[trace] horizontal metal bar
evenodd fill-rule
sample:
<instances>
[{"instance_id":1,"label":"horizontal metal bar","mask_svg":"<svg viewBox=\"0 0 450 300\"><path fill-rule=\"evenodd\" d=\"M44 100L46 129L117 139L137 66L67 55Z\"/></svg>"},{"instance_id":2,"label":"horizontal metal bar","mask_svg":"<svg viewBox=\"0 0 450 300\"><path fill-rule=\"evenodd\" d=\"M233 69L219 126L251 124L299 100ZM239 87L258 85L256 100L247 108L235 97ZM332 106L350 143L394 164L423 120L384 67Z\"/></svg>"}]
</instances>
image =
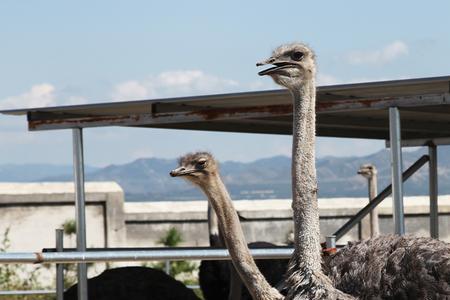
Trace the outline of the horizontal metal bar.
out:
<instances>
[{"instance_id":1,"label":"horizontal metal bar","mask_svg":"<svg viewBox=\"0 0 450 300\"><path fill-rule=\"evenodd\" d=\"M429 94L405 96L380 97L378 98L360 98L344 100L324 102L318 102L317 107L317 112L320 113L345 112L376 109L385 109L391 107L396 107L400 108L405 107L430 106L448 104L450 103L450 93L440 93L438 94Z\"/></svg>"},{"instance_id":2,"label":"horizontal metal bar","mask_svg":"<svg viewBox=\"0 0 450 300\"><path fill-rule=\"evenodd\" d=\"M222 249L211 249L209 250L159 250L137 251L125 251L119 252L115 251L79 252L50 252L28 253L0 253L0 264L5 263L60 263L103 262L113 262L163 260L171 260L175 261L182 260L230 260L228 250ZM251 253L255 259L270 259L289 258L293 252L293 248L275 249L266 248L264 249L250 249Z\"/></svg>"},{"instance_id":3,"label":"horizontal metal bar","mask_svg":"<svg viewBox=\"0 0 450 300\"><path fill-rule=\"evenodd\" d=\"M39 295L50 294L54 294L57 292L54 290L11 290L7 291L0 291L0 296L9 296L16 295L14 296L27 295Z\"/></svg>"},{"instance_id":4,"label":"horizontal metal bar","mask_svg":"<svg viewBox=\"0 0 450 300\"><path fill-rule=\"evenodd\" d=\"M122 115L93 116L58 119L43 119L33 120L33 113L30 112L28 126L30 130L63 129L80 127L117 126L137 126L194 122L209 121L231 120L235 119L256 118L275 116L286 116L292 114L292 104L286 105L277 105L246 107L201 109L194 111L183 112L149 113Z\"/></svg>"},{"instance_id":5,"label":"horizontal metal bar","mask_svg":"<svg viewBox=\"0 0 450 300\"><path fill-rule=\"evenodd\" d=\"M387 197L392 193L392 184L388 186L363 208L340 228L334 233L336 240L340 239L368 214L370 213L370 211L378 205ZM402 178L403 182L407 180L410 177L426 163L430 160L428 155L424 155L421 157L402 174Z\"/></svg>"}]
</instances>

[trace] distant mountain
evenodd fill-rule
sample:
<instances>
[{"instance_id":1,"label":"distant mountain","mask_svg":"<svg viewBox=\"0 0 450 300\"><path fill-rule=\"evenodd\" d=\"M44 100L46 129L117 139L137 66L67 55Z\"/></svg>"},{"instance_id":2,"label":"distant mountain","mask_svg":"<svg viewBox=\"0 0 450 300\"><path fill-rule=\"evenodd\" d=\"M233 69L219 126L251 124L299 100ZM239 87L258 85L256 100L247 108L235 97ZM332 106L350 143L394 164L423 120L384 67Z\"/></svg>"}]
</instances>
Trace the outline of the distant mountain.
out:
<instances>
[{"instance_id":1,"label":"distant mountain","mask_svg":"<svg viewBox=\"0 0 450 300\"><path fill-rule=\"evenodd\" d=\"M68 178L72 176L73 169L72 165L39 164L4 164L0 166L0 181L5 182L27 182L36 181L46 177L60 177ZM92 172L99 169L98 167L85 166L85 172Z\"/></svg>"},{"instance_id":2,"label":"distant mountain","mask_svg":"<svg viewBox=\"0 0 450 300\"><path fill-rule=\"evenodd\" d=\"M183 180L171 178L168 173L177 165L176 159L142 158L123 165L111 165L104 168L86 168L86 180L110 180L118 182L126 192L126 201L135 201L188 200L205 198L198 189ZM291 178L290 171L291 159L282 155L269 158L261 159L248 163L226 161L221 164L221 173L233 199L258 199L287 198L291 197ZM367 196L367 183L365 179L356 173L360 165L367 163L374 163L378 170L378 185L380 190L390 183L390 155L388 150L383 150L376 153L362 157L326 157L318 159L316 163L319 183L319 197ZM42 165L0 165L0 180L7 181L55 181L72 180L72 166ZM450 147L440 147L438 155L439 165L439 193L450 193ZM418 173L411 177L405 185L405 193L409 195L418 195L428 193L428 168L426 164ZM414 151L403 151L404 169L408 167L424 153L426 149L421 149Z\"/></svg>"}]
</instances>

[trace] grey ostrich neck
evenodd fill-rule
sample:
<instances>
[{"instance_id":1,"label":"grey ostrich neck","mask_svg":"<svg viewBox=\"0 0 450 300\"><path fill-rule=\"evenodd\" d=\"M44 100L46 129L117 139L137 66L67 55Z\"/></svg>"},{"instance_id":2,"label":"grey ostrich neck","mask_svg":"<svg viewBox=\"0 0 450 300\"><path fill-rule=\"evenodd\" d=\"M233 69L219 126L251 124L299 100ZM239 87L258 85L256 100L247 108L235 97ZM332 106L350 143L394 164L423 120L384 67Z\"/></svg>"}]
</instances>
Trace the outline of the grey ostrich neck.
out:
<instances>
[{"instance_id":1,"label":"grey ostrich neck","mask_svg":"<svg viewBox=\"0 0 450 300\"><path fill-rule=\"evenodd\" d=\"M294 102L293 138L292 157L292 177L293 181L292 188L293 199L292 206L294 215L295 229L295 248L297 256L301 258L298 262L300 270L307 274L321 272L320 234L319 227L319 217L317 195L317 185L315 163L315 88L314 79L304 81L304 83L299 89L291 90Z\"/></svg>"},{"instance_id":2,"label":"grey ostrich neck","mask_svg":"<svg viewBox=\"0 0 450 300\"><path fill-rule=\"evenodd\" d=\"M271 287L257 267L253 259L247 246L237 213L234 207L230 197L219 175L217 173L209 175L207 182L200 183L200 186L208 198L211 205L217 214L220 231L223 236L226 245L229 251L234 266L254 299L260 300L267 299L283 299L283 296L275 289Z\"/></svg>"},{"instance_id":3,"label":"grey ostrich neck","mask_svg":"<svg viewBox=\"0 0 450 300\"><path fill-rule=\"evenodd\" d=\"M225 246L220 232L219 227L217 216L214 210L211 206L210 202L208 202L207 215L208 213L208 224L209 238L210 246L215 247L221 247Z\"/></svg>"},{"instance_id":4,"label":"grey ostrich neck","mask_svg":"<svg viewBox=\"0 0 450 300\"><path fill-rule=\"evenodd\" d=\"M379 223L378 210L379 209L375 208L371 210L370 215L370 221L371 237L375 237L379 235L380 234ZM377 171L375 170L368 179L368 183L369 201L372 201L377 195Z\"/></svg>"}]
</instances>

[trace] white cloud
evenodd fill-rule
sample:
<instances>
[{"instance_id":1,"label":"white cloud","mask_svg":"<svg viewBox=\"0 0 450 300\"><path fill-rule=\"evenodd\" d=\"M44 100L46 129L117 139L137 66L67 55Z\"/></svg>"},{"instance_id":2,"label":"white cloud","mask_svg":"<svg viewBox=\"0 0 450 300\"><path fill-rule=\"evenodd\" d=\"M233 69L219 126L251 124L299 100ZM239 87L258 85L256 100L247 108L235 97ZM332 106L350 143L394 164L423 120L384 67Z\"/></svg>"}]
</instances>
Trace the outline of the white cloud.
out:
<instances>
[{"instance_id":1,"label":"white cloud","mask_svg":"<svg viewBox=\"0 0 450 300\"><path fill-rule=\"evenodd\" d=\"M331 85L335 84L342 83L342 81L332 75L322 73L318 73L317 76L317 84L320 85Z\"/></svg>"},{"instance_id":2,"label":"white cloud","mask_svg":"<svg viewBox=\"0 0 450 300\"><path fill-rule=\"evenodd\" d=\"M146 79L140 81L136 80L131 80L117 84L113 89L112 96L114 100L126 100L150 98L160 97L183 96L199 94L227 92L234 90L239 87L238 82L230 79L224 79L204 72L200 70L178 70L163 72L157 75L150 76Z\"/></svg>"},{"instance_id":3,"label":"white cloud","mask_svg":"<svg viewBox=\"0 0 450 300\"><path fill-rule=\"evenodd\" d=\"M37 84L32 86L30 90L22 94L15 96L11 96L4 99L0 101L0 108L3 109L28 108L29 107L40 107L51 106L56 104L55 97L55 88L52 84L44 83L42 84Z\"/></svg>"},{"instance_id":4,"label":"white cloud","mask_svg":"<svg viewBox=\"0 0 450 300\"><path fill-rule=\"evenodd\" d=\"M19 95L11 96L0 100L0 109L32 108L39 107L46 107L60 105L65 105L82 104L87 102L84 97L76 96L69 96L64 99L59 95L56 88L52 84L46 83L36 84L31 87L30 90L23 93Z\"/></svg>"},{"instance_id":5,"label":"white cloud","mask_svg":"<svg viewBox=\"0 0 450 300\"><path fill-rule=\"evenodd\" d=\"M397 40L387 45L381 49L377 49L368 51L354 51L350 52L347 56L347 61L352 64L384 64L392 61L400 57L408 54L409 50L408 46L405 42Z\"/></svg>"},{"instance_id":6,"label":"white cloud","mask_svg":"<svg viewBox=\"0 0 450 300\"><path fill-rule=\"evenodd\" d=\"M143 99L149 97L150 92L148 87L139 82L134 80L130 80L116 85L114 88L113 94L113 98L118 100L125 99Z\"/></svg>"}]
</instances>

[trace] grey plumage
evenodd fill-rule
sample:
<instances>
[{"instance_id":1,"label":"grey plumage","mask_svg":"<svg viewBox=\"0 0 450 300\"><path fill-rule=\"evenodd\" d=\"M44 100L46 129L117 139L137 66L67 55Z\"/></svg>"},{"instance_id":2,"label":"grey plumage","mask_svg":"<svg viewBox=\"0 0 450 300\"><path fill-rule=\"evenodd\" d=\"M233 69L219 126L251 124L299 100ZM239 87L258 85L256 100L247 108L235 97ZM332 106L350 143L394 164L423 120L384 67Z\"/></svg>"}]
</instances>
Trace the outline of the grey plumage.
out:
<instances>
[{"instance_id":1,"label":"grey plumage","mask_svg":"<svg viewBox=\"0 0 450 300\"><path fill-rule=\"evenodd\" d=\"M349 244L331 257L326 257L324 261L324 269L337 288L361 299L450 299L450 244L430 238L409 236L385 235L374 238Z\"/></svg>"}]
</instances>

